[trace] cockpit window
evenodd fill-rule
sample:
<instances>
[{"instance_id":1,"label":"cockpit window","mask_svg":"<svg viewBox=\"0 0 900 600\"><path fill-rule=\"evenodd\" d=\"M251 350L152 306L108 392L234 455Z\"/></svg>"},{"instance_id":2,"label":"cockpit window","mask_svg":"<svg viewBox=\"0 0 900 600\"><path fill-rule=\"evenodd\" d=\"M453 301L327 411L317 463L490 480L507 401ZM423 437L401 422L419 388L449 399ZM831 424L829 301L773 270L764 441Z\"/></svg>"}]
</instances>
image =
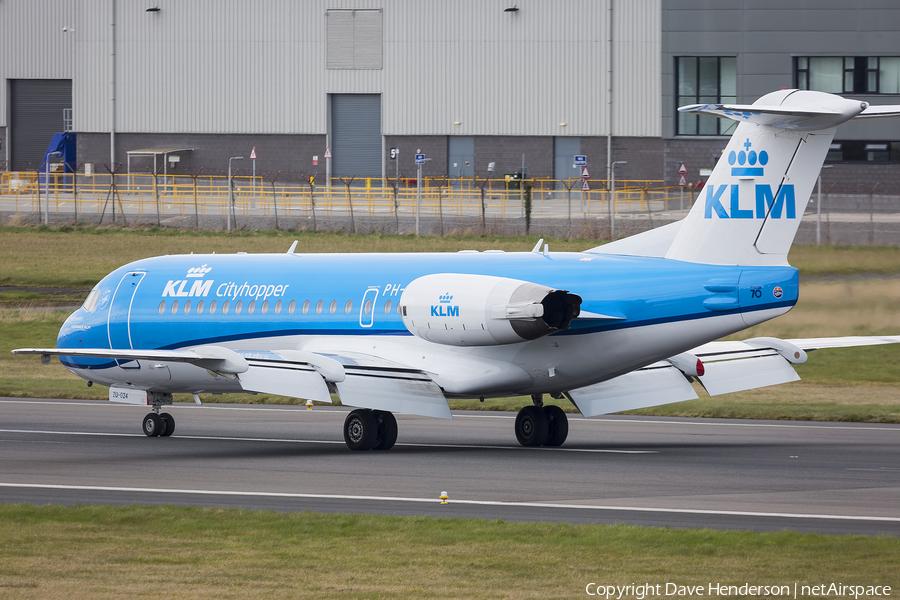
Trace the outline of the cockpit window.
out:
<instances>
[{"instance_id":1,"label":"cockpit window","mask_svg":"<svg viewBox=\"0 0 900 600\"><path fill-rule=\"evenodd\" d=\"M98 289L95 289L90 292L83 305L83 309L88 312L93 312L96 307L99 295Z\"/></svg>"}]
</instances>

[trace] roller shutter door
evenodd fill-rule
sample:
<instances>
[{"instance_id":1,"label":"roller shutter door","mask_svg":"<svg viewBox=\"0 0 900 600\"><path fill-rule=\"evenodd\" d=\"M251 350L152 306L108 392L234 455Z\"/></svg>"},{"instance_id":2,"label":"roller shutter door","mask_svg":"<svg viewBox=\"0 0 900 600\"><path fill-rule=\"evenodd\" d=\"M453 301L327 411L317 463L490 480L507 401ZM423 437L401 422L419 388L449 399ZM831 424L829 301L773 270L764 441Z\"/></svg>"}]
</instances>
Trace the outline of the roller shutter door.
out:
<instances>
[{"instance_id":1,"label":"roller shutter door","mask_svg":"<svg viewBox=\"0 0 900 600\"><path fill-rule=\"evenodd\" d=\"M382 177L381 98L380 94L336 94L331 96L332 102L332 176Z\"/></svg>"},{"instance_id":2,"label":"roller shutter door","mask_svg":"<svg viewBox=\"0 0 900 600\"><path fill-rule=\"evenodd\" d=\"M64 131L63 110L72 107L72 80L36 80L20 79L10 81L10 161L12 170L36 170L40 165L51 141L53 134Z\"/></svg>"}]
</instances>

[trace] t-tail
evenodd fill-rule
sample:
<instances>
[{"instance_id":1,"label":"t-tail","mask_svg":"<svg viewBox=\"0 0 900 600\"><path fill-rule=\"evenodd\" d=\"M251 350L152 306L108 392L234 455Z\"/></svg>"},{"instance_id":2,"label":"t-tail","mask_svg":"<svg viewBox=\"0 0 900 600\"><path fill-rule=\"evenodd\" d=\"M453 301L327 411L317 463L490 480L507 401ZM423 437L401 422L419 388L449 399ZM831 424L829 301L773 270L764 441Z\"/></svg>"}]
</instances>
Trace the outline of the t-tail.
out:
<instances>
[{"instance_id":1,"label":"t-tail","mask_svg":"<svg viewBox=\"0 0 900 600\"><path fill-rule=\"evenodd\" d=\"M752 105L693 105L680 108L681 112L705 114L739 121L738 126L692 209L665 254L666 258L691 262L727 265L787 265L787 256L822 165L838 125L851 119L900 116L900 106L870 106L864 102L815 91L781 90L763 96Z\"/></svg>"}]
</instances>

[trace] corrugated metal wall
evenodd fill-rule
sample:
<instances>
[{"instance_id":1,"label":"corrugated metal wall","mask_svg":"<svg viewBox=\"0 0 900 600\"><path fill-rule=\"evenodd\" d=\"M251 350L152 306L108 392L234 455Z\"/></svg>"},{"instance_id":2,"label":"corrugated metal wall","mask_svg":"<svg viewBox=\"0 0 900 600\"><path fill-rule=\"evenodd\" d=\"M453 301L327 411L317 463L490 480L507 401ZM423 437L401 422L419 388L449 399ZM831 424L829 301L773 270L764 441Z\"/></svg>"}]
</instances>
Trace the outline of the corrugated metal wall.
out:
<instances>
[{"instance_id":1,"label":"corrugated metal wall","mask_svg":"<svg viewBox=\"0 0 900 600\"><path fill-rule=\"evenodd\" d=\"M595 136L607 134L607 25L612 1L615 27L613 133L620 136L659 136L659 60L661 0L518 0L518 12L504 12L512 0L458 0L440 3L411 0L266 0L251 3L234 0L159 0L160 12L145 12L157 0L5 0L0 3L0 28L5 39L8 25L41 12L32 6L64 6L71 15L76 11L75 126L78 131L110 131L110 41L112 5L116 6L116 127L119 132L326 133L328 93L382 93L384 135L544 135ZM326 69L326 9L383 9L383 70ZM34 45L41 46L49 33L34 33ZM61 20L52 30L61 32Z\"/></svg>"},{"instance_id":2,"label":"corrugated metal wall","mask_svg":"<svg viewBox=\"0 0 900 600\"><path fill-rule=\"evenodd\" d=\"M63 32L64 27L70 30L75 27L75 3L70 0L6 0L0 2L0 126L6 126L9 112L6 79L72 79L74 40L73 31Z\"/></svg>"}]
</instances>

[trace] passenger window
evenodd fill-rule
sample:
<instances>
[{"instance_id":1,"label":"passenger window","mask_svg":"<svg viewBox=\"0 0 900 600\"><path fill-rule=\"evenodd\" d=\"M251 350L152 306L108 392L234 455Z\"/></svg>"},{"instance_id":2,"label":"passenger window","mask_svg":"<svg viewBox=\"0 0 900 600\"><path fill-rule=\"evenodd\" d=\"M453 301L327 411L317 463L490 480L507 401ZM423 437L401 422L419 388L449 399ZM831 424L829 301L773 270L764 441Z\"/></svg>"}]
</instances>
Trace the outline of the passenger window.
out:
<instances>
[{"instance_id":1,"label":"passenger window","mask_svg":"<svg viewBox=\"0 0 900 600\"><path fill-rule=\"evenodd\" d=\"M227 299L223 304L222 309L222 313L224 314L228 314L230 305L230 303Z\"/></svg>"},{"instance_id":2,"label":"passenger window","mask_svg":"<svg viewBox=\"0 0 900 600\"><path fill-rule=\"evenodd\" d=\"M352 300L348 300L345 306L344 311L345 309L345 314L349 314L352 310Z\"/></svg>"},{"instance_id":3,"label":"passenger window","mask_svg":"<svg viewBox=\"0 0 900 600\"><path fill-rule=\"evenodd\" d=\"M202 300L198 302L197 309L197 313L198 315L203 313L204 309L204 301Z\"/></svg>"},{"instance_id":4,"label":"passenger window","mask_svg":"<svg viewBox=\"0 0 900 600\"><path fill-rule=\"evenodd\" d=\"M166 302L164 299L160 304L158 310L159 314L162 315L165 313L166 306Z\"/></svg>"},{"instance_id":5,"label":"passenger window","mask_svg":"<svg viewBox=\"0 0 900 600\"><path fill-rule=\"evenodd\" d=\"M302 306L302 312L303 314L307 314L309 310L309 306L310 306L309 300L305 300Z\"/></svg>"},{"instance_id":6,"label":"passenger window","mask_svg":"<svg viewBox=\"0 0 900 600\"><path fill-rule=\"evenodd\" d=\"M269 304L267 300L265 300L262 305L261 308L261 313L263 314L267 314Z\"/></svg>"},{"instance_id":7,"label":"passenger window","mask_svg":"<svg viewBox=\"0 0 900 600\"><path fill-rule=\"evenodd\" d=\"M323 309L324 304L322 300L319 300L316 305L316 314L321 314Z\"/></svg>"},{"instance_id":8,"label":"passenger window","mask_svg":"<svg viewBox=\"0 0 900 600\"><path fill-rule=\"evenodd\" d=\"M179 304L177 300L174 300L171 306L171 314L175 315L178 311Z\"/></svg>"},{"instance_id":9,"label":"passenger window","mask_svg":"<svg viewBox=\"0 0 900 600\"><path fill-rule=\"evenodd\" d=\"M235 314L241 314L243 306L242 301L243 300L238 300L235 305Z\"/></svg>"},{"instance_id":10,"label":"passenger window","mask_svg":"<svg viewBox=\"0 0 900 600\"><path fill-rule=\"evenodd\" d=\"M289 305L288 310L289 310L289 314L293 315L295 311L296 305L296 301L292 300Z\"/></svg>"},{"instance_id":11,"label":"passenger window","mask_svg":"<svg viewBox=\"0 0 900 600\"><path fill-rule=\"evenodd\" d=\"M337 308L337 304L336 300L333 300L330 305L330 307L329 309L331 314L333 314L335 313Z\"/></svg>"},{"instance_id":12,"label":"passenger window","mask_svg":"<svg viewBox=\"0 0 900 600\"><path fill-rule=\"evenodd\" d=\"M216 313L217 305L217 300L212 300L210 306L210 314L214 314Z\"/></svg>"},{"instance_id":13,"label":"passenger window","mask_svg":"<svg viewBox=\"0 0 900 600\"><path fill-rule=\"evenodd\" d=\"M275 314L280 314L282 309L282 301L280 300L276 302L275 309Z\"/></svg>"},{"instance_id":14,"label":"passenger window","mask_svg":"<svg viewBox=\"0 0 900 600\"><path fill-rule=\"evenodd\" d=\"M185 304L184 309L184 313L186 314L190 314L192 305L190 300L187 300Z\"/></svg>"},{"instance_id":15,"label":"passenger window","mask_svg":"<svg viewBox=\"0 0 900 600\"><path fill-rule=\"evenodd\" d=\"M372 304L371 300L367 300L365 303L364 308L364 312L366 315L370 314L372 308Z\"/></svg>"},{"instance_id":16,"label":"passenger window","mask_svg":"<svg viewBox=\"0 0 900 600\"><path fill-rule=\"evenodd\" d=\"M254 314L255 310L255 300L249 302L248 307L248 314Z\"/></svg>"},{"instance_id":17,"label":"passenger window","mask_svg":"<svg viewBox=\"0 0 900 600\"><path fill-rule=\"evenodd\" d=\"M94 289L90 293L83 303L83 307L85 311L89 312L93 312L95 310L99 294L98 290ZM165 305L165 301L163 301L163 306Z\"/></svg>"},{"instance_id":18,"label":"passenger window","mask_svg":"<svg viewBox=\"0 0 900 600\"><path fill-rule=\"evenodd\" d=\"M386 301L384 309L385 314L390 314L392 307L392 302L390 299Z\"/></svg>"}]
</instances>

